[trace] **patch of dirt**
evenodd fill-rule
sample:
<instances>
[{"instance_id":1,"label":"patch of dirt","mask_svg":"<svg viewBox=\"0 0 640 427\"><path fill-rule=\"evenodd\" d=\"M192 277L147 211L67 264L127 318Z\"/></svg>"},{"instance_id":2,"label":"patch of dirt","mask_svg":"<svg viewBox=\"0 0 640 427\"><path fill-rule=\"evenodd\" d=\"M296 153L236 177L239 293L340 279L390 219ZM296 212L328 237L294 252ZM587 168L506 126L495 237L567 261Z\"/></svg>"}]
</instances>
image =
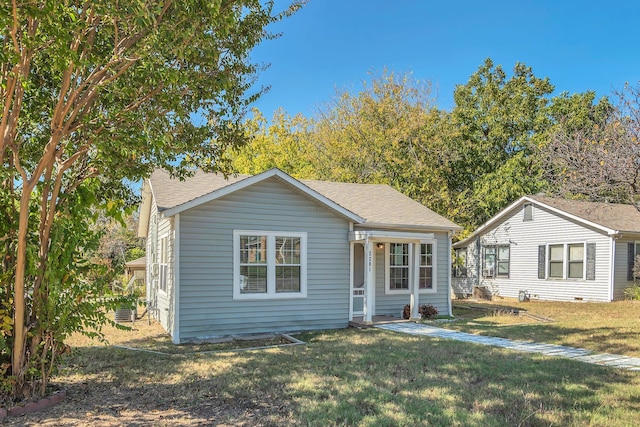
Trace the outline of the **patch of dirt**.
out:
<instances>
[{"instance_id":1,"label":"patch of dirt","mask_svg":"<svg viewBox=\"0 0 640 427\"><path fill-rule=\"evenodd\" d=\"M66 391L66 399L59 404L40 411L3 419L2 425L17 426L147 426L190 426L229 425L256 426L281 425L283 420L289 419L292 409L275 395L254 394L250 397L232 396L218 391L229 386L217 383L214 372L210 371L218 357L215 352L239 351L291 344L301 342L284 336L266 336L226 339L221 342L204 342L174 346L169 337L157 322L144 319L131 324L104 327L103 333L107 343L78 334L67 340L73 350L59 374L52 379L52 384ZM235 359L222 352L219 362L224 366ZM129 349L160 351L165 355Z\"/></svg>"}]
</instances>

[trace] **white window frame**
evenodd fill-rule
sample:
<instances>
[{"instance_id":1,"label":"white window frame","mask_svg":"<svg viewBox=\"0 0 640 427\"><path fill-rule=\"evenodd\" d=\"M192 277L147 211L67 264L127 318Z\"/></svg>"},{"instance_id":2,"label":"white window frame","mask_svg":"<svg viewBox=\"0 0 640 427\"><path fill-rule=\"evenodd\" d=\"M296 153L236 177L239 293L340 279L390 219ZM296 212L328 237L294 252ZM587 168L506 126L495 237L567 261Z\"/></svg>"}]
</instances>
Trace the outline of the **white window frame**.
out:
<instances>
[{"instance_id":1,"label":"white window frame","mask_svg":"<svg viewBox=\"0 0 640 427\"><path fill-rule=\"evenodd\" d=\"M414 254L413 245L412 243L399 241L400 242L393 242L385 243L385 294L390 295L407 295L411 294L412 270ZM408 251L407 255L408 259L407 271L408 277L408 284L407 289L391 289L391 277L390 273L391 269L390 260L391 253L390 248L392 244L404 244L408 245Z\"/></svg>"},{"instance_id":2,"label":"white window frame","mask_svg":"<svg viewBox=\"0 0 640 427\"><path fill-rule=\"evenodd\" d=\"M415 282L419 288L419 278L420 270L421 266L420 259L422 255L421 250L421 244L430 244L432 247L432 262L431 266L432 270L432 284L431 288L422 289L418 288L420 294L428 294L437 293L437 240L433 240L422 240L419 244L420 249L418 255L418 269L417 267L418 275Z\"/></svg>"},{"instance_id":3,"label":"white window frame","mask_svg":"<svg viewBox=\"0 0 640 427\"><path fill-rule=\"evenodd\" d=\"M556 243L546 243L546 258L545 262L546 276L545 274L547 280L557 280L578 281L582 281L586 280L587 256L587 246L585 241L574 241L576 242ZM582 261L583 265L582 272L582 277L578 278L569 278L569 247L575 245L583 245L583 257ZM550 258L551 254L550 247L553 246L563 246L563 263L562 267L563 277L550 277Z\"/></svg>"},{"instance_id":4,"label":"white window frame","mask_svg":"<svg viewBox=\"0 0 640 427\"><path fill-rule=\"evenodd\" d=\"M157 288L160 293L167 295L168 291L168 283L169 261L169 233L165 233L159 237L158 242L159 247L158 252L158 283Z\"/></svg>"},{"instance_id":5,"label":"white window frame","mask_svg":"<svg viewBox=\"0 0 640 427\"><path fill-rule=\"evenodd\" d=\"M250 230L233 230L233 300L244 300L299 299L307 297L307 232ZM267 236L267 291L264 293L241 293L240 260L240 236ZM276 284L275 241L276 237L292 237L300 239L300 292L276 292Z\"/></svg>"}]
</instances>

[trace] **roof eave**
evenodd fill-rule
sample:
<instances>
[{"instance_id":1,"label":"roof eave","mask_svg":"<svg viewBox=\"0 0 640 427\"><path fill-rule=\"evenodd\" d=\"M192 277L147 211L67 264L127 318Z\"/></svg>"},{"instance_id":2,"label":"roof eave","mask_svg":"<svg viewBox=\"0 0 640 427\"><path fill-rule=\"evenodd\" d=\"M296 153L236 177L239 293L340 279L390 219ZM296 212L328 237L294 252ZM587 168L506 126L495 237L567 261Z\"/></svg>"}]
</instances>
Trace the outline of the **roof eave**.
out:
<instances>
[{"instance_id":1,"label":"roof eave","mask_svg":"<svg viewBox=\"0 0 640 427\"><path fill-rule=\"evenodd\" d=\"M367 228L390 229L406 229L428 231L449 231L453 232L462 230L463 228L454 224L450 226L434 225L426 225L404 224L376 223L374 222L366 222L358 225L361 227Z\"/></svg>"}]
</instances>

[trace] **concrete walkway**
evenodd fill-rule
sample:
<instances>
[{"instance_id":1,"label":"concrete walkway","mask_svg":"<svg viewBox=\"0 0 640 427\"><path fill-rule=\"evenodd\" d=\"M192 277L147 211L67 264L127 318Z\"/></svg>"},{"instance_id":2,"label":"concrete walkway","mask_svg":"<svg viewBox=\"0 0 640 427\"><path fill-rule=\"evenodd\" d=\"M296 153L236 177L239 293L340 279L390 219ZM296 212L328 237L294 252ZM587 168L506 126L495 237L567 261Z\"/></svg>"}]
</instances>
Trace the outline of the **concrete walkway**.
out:
<instances>
[{"instance_id":1,"label":"concrete walkway","mask_svg":"<svg viewBox=\"0 0 640 427\"><path fill-rule=\"evenodd\" d=\"M538 353L548 356L562 357L588 363L636 371L640 371L640 358L604 353L600 354L584 349L558 345L532 342L518 341L495 337L482 336L440 328L429 325L406 322L408 323L392 323L375 325L376 328L414 335L420 335L462 341L471 343L501 347L517 351L532 353Z\"/></svg>"}]
</instances>

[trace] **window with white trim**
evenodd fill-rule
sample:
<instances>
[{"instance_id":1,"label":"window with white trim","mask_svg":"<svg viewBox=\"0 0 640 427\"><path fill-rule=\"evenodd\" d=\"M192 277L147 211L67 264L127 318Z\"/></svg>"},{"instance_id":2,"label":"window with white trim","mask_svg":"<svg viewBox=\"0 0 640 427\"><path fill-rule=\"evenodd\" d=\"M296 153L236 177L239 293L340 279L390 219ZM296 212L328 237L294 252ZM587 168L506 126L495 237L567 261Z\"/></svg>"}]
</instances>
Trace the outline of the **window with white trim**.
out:
<instances>
[{"instance_id":1,"label":"window with white trim","mask_svg":"<svg viewBox=\"0 0 640 427\"><path fill-rule=\"evenodd\" d=\"M289 298L295 298L306 297L306 233L262 231L245 231L235 230L234 235L234 299Z\"/></svg>"},{"instance_id":2,"label":"window with white trim","mask_svg":"<svg viewBox=\"0 0 640 427\"><path fill-rule=\"evenodd\" d=\"M420 255L419 278L418 286L420 290L433 289L433 265L434 251L432 243L420 243Z\"/></svg>"},{"instance_id":3,"label":"window with white trim","mask_svg":"<svg viewBox=\"0 0 640 427\"><path fill-rule=\"evenodd\" d=\"M586 252L585 243L572 243L570 244L552 244L548 245L547 271L547 278L556 279L585 279Z\"/></svg>"},{"instance_id":4,"label":"window with white trim","mask_svg":"<svg viewBox=\"0 0 640 427\"><path fill-rule=\"evenodd\" d=\"M409 263L410 258L409 251L409 243L389 243L389 291L409 291L409 276L410 272Z\"/></svg>"},{"instance_id":5,"label":"window with white trim","mask_svg":"<svg viewBox=\"0 0 640 427\"><path fill-rule=\"evenodd\" d=\"M584 257L585 253L584 248L584 244L568 244L567 247L568 262L567 273L567 278L576 278L580 279L584 278Z\"/></svg>"},{"instance_id":6,"label":"window with white trim","mask_svg":"<svg viewBox=\"0 0 640 427\"><path fill-rule=\"evenodd\" d=\"M167 291L167 283L168 263L169 259L168 252L168 247L169 239L168 234L160 238L159 264L159 271L158 290L165 292Z\"/></svg>"},{"instance_id":7,"label":"window with white trim","mask_svg":"<svg viewBox=\"0 0 640 427\"><path fill-rule=\"evenodd\" d=\"M482 276L485 278L494 278L492 277L508 278L510 273L510 245L489 245L483 247L483 263Z\"/></svg>"}]
</instances>

